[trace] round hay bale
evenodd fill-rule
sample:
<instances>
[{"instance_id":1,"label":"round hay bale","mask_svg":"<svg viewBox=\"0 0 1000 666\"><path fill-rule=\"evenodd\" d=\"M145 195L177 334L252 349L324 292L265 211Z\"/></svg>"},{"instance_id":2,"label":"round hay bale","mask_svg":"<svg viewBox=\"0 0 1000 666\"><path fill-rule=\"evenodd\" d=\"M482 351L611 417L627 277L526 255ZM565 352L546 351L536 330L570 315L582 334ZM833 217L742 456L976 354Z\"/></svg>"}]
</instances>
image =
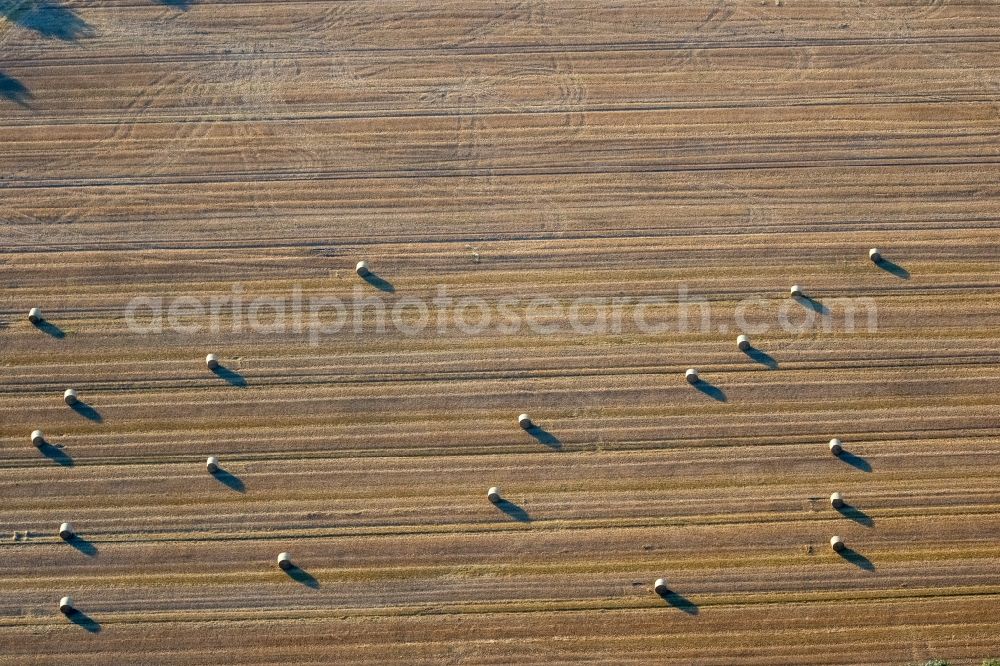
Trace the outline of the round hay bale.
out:
<instances>
[{"instance_id":1,"label":"round hay bale","mask_svg":"<svg viewBox=\"0 0 1000 666\"><path fill-rule=\"evenodd\" d=\"M490 487L487 493L487 497L490 502L495 504L500 502L501 498L500 491L498 487Z\"/></svg>"},{"instance_id":2,"label":"round hay bale","mask_svg":"<svg viewBox=\"0 0 1000 666\"><path fill-rule=\"evenodd\" d=\"M356 271L357 275L363 278L369 276L371 271L368 264L366 261L359 261L356 266Z\"/></svg>"},{"instance_id":3,"label":"round hay bale","mask_svg":"<svg viewBox=\"0 0 1000 666\"><path fill-rule=\"evenodd\" d=\"M842 444L840 440L836 438L830 440L829 444L829 448L832 455L837 456L841 455L843 451Z\"/></svg>"},{"instance_id":4,"label":"round hay bale","mask_svg":"<svg viewBox=\"0 0 1000 666\"><path fill-rule=\"evenodd\" d=\"M830 499L831 506L836 509L842 508L845 504L841 492L835 492L831 494Z\"/></svg>"},{"instance_id":5,"label":"round hay bale","mask_svg":"<svg viewBox=\"0 0 1000 666\"><path fill-rule=\"evenodd\" d=\"M205 362L208 369L213 370L217 369L220 365L218 355L211 353L206 356Z\"/></svg>"},{"instance_id":6,"label":"round hay bale","mask_svg":"<svg viewBox=\"0 0 1000 666\"><path fill-rule=\"evenodd\" d=\"M662 595L666 594L668 591L668 587L664 578L658 578L654 583L654 590L657 594Z\"/></svg>"},{"instance_id":7,"label":"round hay bale","mask_svg":"<svg viewBox=\"0 0 1000 666\"><path fill-rule=\"evenodd\" d=\"M207 471L211 474L218 472L220 467L218 458L214 456L207 457L206 465Z\"/></svg>"},{"instance_id":8,"label":"round hay bale","mask_svg":"<svg viewBox=\"0 0 1000 666\"><path fill-rule=\"evenodd\" d=\"M800 286L796 284L796 285L791 286L790 291L790 296L794 298L801 297L803 294L802 290Z\"/></svg>"},{"instance_id":9,"label":"round hay bale","mask_svg":"<svg viewBox=\"0 0 1000 666\"><path fill-rule=\"evenodd\" d=\"M840 536L834 536L830 538L830 543L832 550L838 553L844 551L846 548L844 541Z\"/></svg>"},{"instance_id":10,"label":"round hay bale","mask_svg":"<svg viewBox=\"0 0 1000 666\"><path fill-rule=\"evenodd\" d=\"M60 599L59 604L59 609L62 613L67 615L72 614L75 610L72 598L69 596L65 596Z\"/></svg>"},{"instance_id":11,"label":"round hay bale","mask_svg":"<svg viewBox=\"0 0 1000 666\"><path fill-rule=\"evenodd\" d=\"M698 369L690 368L686 370L685 376L686 380L691 384L696 384L699 380L699 374L697 370Z\"/></svg>"},{"instance_id":12,"label":"round hay bale","mask_svg":"<svg viewBox=\"0 0 1000 666\"><path fill-rule=\"evenodd\" d=\"M880 251L876 248L871 248L869 252L869 257L872 262L877 263L882 259Z\"/></svg>"},{"instance_id":13,"label":"round hay bale","mask_svg":"<svg viewBox=\"0 0 1000 666\"><path fill-rule=\"evenodd\" d=\"M290 570L293 566L289 553L283 552L278 555L277 559L277 563L279 567L283 570Z\"/></svg>"},{"instance_id":14,"label":"round hay bale","mask_svg":"<svg viewBox=\"0 0 1000 666\"><path fill-rule=\"evenodd\" d=\"M28 319L32 324L36 324L43 320L41 309L34 307L29 310Z\"/></svg>"},{"instance_id":15,"label":"round hay bale","mask_svg":"<svg viewBox=\"0 0 1000 666\"><path fill-rule=\"evenodd\" d=\"M531 429L534 425L528 414L520 414L518 418L518 423L521 428L527 430Z\"/></svg>"},{"instance_id":16,"label":"round hay bale","mask_svg":"<svg viewBox=\"0 0 1000 666\"><path fill-rule=\"evenodd\" d=\"M65 522L60 525L59 532L59 536L64 540L70 540L75 537L75 532L70 522Z\"/></svg>"},{"instance_id":17,"label":"round hay bale","mask_svg":"<svg viewBox=\"0 0 1000 666\"><path fill-rule=\"evenodd\" d=\"M31 443L37 447L41 447L45 442L44 433L40 430L34 430L31 434Z\"/></svg>"},{"instance_id":18,"label":"round hay bale","mask_svg":"<svg viewBox=\"0 0 1000 666\"><path fill-rule=\"evenodd\" d=\"M77 392L73 389L67 389L64 393L64 400L67 405L72 406L78 403L79 400Z\"/></svg>"},{"instance_id":19,"label":"round hay bale","mask_svg":"<svg viewBox=\"0 0 1000 666\"><path fill-rule=\"evenodd\" d=\"M737 339L737 345L739 350L744 352L748 351L751 347L750 341L748 336L744 334L740 334Z\"/></svg>"}]
</instances>

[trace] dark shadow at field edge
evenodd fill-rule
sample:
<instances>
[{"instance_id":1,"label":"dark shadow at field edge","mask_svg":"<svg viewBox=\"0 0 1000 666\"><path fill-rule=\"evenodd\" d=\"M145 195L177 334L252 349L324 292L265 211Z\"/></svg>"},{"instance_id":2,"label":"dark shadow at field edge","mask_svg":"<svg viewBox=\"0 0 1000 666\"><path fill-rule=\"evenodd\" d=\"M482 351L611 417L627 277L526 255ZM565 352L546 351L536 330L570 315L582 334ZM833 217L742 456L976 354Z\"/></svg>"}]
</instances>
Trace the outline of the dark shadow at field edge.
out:
<instances>
[{"instance_id":1,"label":"dark shadow at field edge","mask_svg":"<svg viewBox=\"0 0 1000 666\"><path fill-rule=\"evenodd\" d=\"M0 6L0 15L15 25L31 30L43 37L57 39L64 41L75 41L81 38L94 36L95 30L77 12L57 0L28 0L24 2L10 2Z\"/></svg>"},{"instance_id":2,"label":"dark shadow at field edge","mask_svg":"<svg viewBox=\"0 0 1000 666\"><path fill-rule=\"evenodd\" d=\"M177 9L181 11L187 11L194 4L194 0L154 0L162 5Z\"/></svg>"}]
</instances>

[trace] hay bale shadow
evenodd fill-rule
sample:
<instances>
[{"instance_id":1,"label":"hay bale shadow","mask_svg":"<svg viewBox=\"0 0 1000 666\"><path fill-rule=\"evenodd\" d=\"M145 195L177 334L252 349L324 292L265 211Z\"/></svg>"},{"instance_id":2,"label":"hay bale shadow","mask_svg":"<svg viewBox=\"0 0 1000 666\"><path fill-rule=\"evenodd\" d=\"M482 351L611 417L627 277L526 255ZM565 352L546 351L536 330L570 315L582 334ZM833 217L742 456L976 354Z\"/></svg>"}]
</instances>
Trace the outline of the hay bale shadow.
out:
<instances>
[{"instance_id":1,"label":"hay bale shadow","mask_svg":"<svg viewBox=\"0 0 1000 666\"><path fill-rule=\"evenodd\" d=\"M211 371L218 377L233 386L242 388L247 386L247 382L244 376L237 372L222 365L218 366Z\"/></svg>"},{"instance_id":2,"label":"hay bale shadow","mask_svg":"<svg viewBox=\"0 0 1000 666\"><path fill-rule=\"evenodd\" d=\"M879 268L886 272L891 274L901 279L906 280L910 279L910 274L908 270L892 261L882 258L874 264Z\"/></svg>"},{"instance_id":3,"label":"hay bale shadow","mask_svg":"<svg viewBox=\"0 0 1000 666\"><path fill-rule=\"evenodd\" d=\"M505 499L500 499L495 505L499 510L509 517L519 522L530 522L531 518L525 509L512 501Z\"/></svg>"},{"instance_id":4,"label":"hay bale shadow","mask_svg":"<svg viewBox=\"0 0 1000 666\"><path fill-rule=\"evenodd\" d=\"M672 590L669 589L657 595L669 605L689 615L698 615L699 611L698 605L688 598Z\"/></svg>"},{"instance_id":5,"label":"hay bale shadow","mask_svg":"<svg viewBox=\"0 0 1000 666\"><path fill-rule=\"evenodd\" d=\"M379 276L373 272L370 272L362 278L365 282L379 290L388 293L395 293L395 287L387 280Z\"/></svg>"},{"instance_id":6,"label":"hay bale shadow","mask_svg":"<svg viewBox=\"0 0 1000 666\"><path fill-rule=\"evenodd\" d=\"M62 448L53 445L47 442L43 442L38 448L42 455L48 458L57 464L66 467L73 467L75 463L72 457L65 452Z\"/></svg>"},{"instance_id":7,"label":"hay bale shadow","mask_svg":"<svg viewBox=\"0 0 1000 666\"><path fill-rule=\"evenodd\" d=\"M287 569L283 570L291 579L311 589L320 589L320 582L313 576L303 569L298 566L293 564Z\"/></svg>"},{"instance_id":8,"label":"hay bale shadow","mask_svg":"<svg viewBox=\"0 0 1000 666\"><path fill-rule=\"evenodd\" d=\"M103 422L103 417L97 409L85 402L78 400L77 402L70 406L72 410L81 416L93 422L99 423Z\"/></svg>"},{"instance_id":9,"label":"hay bale shadow","mask_svg":"<svg viewBox=\"0 0 1000 666\"><path fill-rule=\"evenodd\" d=\"M69 620L75 624L83 628L87 631L95 634L100 632L102 628L101 624L96 620L85 613L77 609L74 609L66 615Z\"/></svg>"},{"instance_id":10,"label":"hay bale shadow","mask_svg":"<svg viewBox=\"0 0 1000 666\"><path fill-rule=\"evenodd\" d=\"M539 426L533 425L532 427L526 430L536 441L554 450L561 450L562 444L558 438Z\"/></svg>"}]
</instances>

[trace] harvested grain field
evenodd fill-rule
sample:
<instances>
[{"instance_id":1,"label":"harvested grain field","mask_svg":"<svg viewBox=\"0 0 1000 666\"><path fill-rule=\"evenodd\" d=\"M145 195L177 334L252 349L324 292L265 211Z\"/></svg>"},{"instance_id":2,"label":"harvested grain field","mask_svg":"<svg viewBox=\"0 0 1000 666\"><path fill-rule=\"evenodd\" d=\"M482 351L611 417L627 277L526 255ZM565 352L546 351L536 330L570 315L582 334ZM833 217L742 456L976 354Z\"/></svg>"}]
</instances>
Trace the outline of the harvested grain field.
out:
<instances>
[{"instance_id":1,"label":"harvested grain field","mask_svg":"<svg viewBox=\"0 0 1000 666\"><path fill-rule=\"evenodd\" d=\"M682 1L661 2L451 1L0 0L0 664L447 663L905 664L939 658L965 665L1000 656L1000 59L1000 15L994 2ZM71 521L76 537L60 539L60 523ZM77 611L59 613L66 594Z\"/></svg>"}]
</instances>

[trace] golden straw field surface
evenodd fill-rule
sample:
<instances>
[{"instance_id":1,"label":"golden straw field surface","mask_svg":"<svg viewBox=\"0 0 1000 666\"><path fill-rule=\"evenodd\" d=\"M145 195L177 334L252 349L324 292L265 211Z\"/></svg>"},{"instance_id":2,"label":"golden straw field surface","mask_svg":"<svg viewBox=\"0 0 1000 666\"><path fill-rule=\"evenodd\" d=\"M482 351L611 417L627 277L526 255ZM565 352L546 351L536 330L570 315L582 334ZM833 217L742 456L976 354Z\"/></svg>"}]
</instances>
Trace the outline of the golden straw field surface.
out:
<instances>
[{"instance_id":1,"label":"golden straw field surface","mask_svg":"<svg viewBox=\"0 0 1000 666\"><path fill-rule=\"evenodd\" d=\"M381 0L0 0L0 664L668 663L673 664L981 664L1000 652L1000 7L988 0L634 0Z\"/></svg>"}]
</instances>

